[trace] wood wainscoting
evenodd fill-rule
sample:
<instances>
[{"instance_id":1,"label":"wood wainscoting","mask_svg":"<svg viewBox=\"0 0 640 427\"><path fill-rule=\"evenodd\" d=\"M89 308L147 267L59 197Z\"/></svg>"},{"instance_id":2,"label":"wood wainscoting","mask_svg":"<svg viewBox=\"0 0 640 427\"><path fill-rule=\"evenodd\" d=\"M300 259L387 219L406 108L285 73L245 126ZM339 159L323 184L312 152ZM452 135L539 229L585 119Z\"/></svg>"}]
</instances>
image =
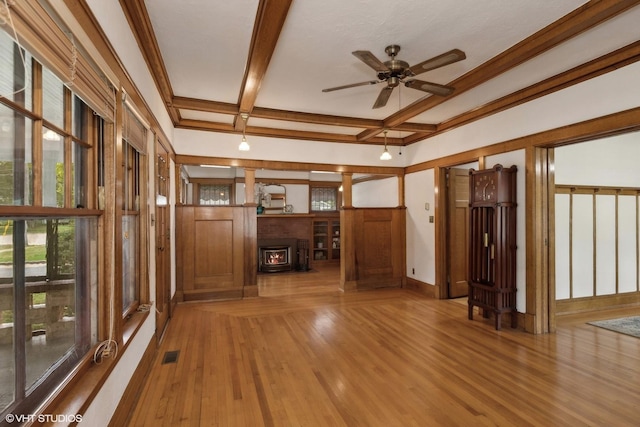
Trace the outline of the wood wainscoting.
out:
<instances>
[{"instance_id":1,"label":"wood wainscoting","mask_svg":"<svg viewBox=\"0 0 640 427\"><path fill-rule=\"evenodd\" d=\"M176 210L177 238L177 265L177 293L179 301L187 301L217 299L238 299L248 296L257 296L257 288L255 267L257 249L255 207L242 207L178 206Z\"/></svg>"},{"instance_id":2,"label":"wood wainscoting","mask_svg":"<svg viewBox=\"0 0 640 427\"><path fill-rule=\"evenodd\" d=\"M406 247L406 208L346 208L341 211L342 230L341 275L341 287L344 291L370 289L385 287L403 287L405 283Z\"/></svg>"}]
</instances>

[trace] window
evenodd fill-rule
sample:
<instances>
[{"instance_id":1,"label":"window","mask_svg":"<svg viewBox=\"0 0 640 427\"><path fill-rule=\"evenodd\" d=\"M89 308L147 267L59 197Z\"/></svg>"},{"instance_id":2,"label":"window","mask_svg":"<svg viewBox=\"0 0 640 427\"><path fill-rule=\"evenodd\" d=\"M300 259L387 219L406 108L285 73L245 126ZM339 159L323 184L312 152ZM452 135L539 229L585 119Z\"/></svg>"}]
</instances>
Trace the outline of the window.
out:
<instances>
[{"instance_id":1,"label":"window","mask_svg":"<svg viewBox=\"0 0 640 427\"><path fill-rule=\"evenodd\" d=\"M198 186L199 196L199 205L230 205L232 198L232 184L199 184Z\"/></svg>"},{"instance_id":2,"label":"window","mask_svg":"<svg viewBox=\"0 0 640 427\"><path fill-rule=\"evenodd\" d=\"M141 248L140 237L141 228L140 201L145 199L141 195L143 172L142 164L144 157L143 153L146 142L146 129L129 108L125 106L122 148L122 197L123 203L121 207L122 253L122 305L123 315L126 316L138 307L140 299L140 284L139 267L141 262L140 253Z\"/></svg>"},{"instance_id":3,"label":"window","mask_svg":"<svg viewBox=\"0 0 640 427\"><path fill-rule=\"evenodd\" d=\"M87 190L91 184L87 163L95 134L90 132L101 119L51 72L41 65L4 33L0 31L0 103L0 362L0 418L9 413L32 413L46 396L54 389L97 340L97 310L98 226L97 215L78 209L77 214L69 215L69 208L87 205ZM34 92L31 87L42 87L42 91ZM40 97L32 102L33 94ZM53 208L45 212L42 207Z\"/></svg>"},{"instance_id":4,"label":"window","mask_svg":"<svg viewBox=\"0 0 640 427\"><path fill-rule=\"evenodd\" d=\"M338 193L338 187L310 187L311 194L310 198L311 204L311 212L328 212L337 211L339 206Z\"/></svg>"}]
</instances>

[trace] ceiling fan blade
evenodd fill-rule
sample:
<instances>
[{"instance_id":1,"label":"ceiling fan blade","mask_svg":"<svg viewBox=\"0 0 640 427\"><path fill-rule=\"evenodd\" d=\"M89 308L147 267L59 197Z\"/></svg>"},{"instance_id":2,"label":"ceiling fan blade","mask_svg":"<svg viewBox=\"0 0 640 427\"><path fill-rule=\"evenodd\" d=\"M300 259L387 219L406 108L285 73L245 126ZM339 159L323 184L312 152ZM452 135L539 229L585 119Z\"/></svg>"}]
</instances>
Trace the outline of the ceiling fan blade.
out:
<instances>
[{"instance_id":1,"label":"ceiling fan blade","mask_svg":"<svg viewBox=\"0 0 640 427\"><path fill-rule=\"evenodd\" d=\"M453 87L438 84L414 79L409 81L405 82L405 86L411 88L416 89L433 94L441 96L448 96L454 91Z\"/></svg>"},{"instance_id":2,"label":"ceiling fan blade","mask_svg":"<svg viewBox=\"0 0 640 427\"><path fill-rule=\"evenodd\" d=\"M388 67L374 55L369 51L353 51L352 54L369 66L378 72L386 72L390 71Z\"/></svg>"},{"instance_id":3,"label":"ceiling fan blade","mask_svg":"<svg viewBox=\"0 0 640 427\"><path fill-rule=\"evenodd\" d=\"M389 86L385 86L381 91L374 104L372 108L375 109L383 107L387 104L389 98L393 90L393 87Z\"/></svg>"},{"instance_id":4,"label":"ceiling fan blade","mask_svg":"<svg viewBox=\"0 0 640 427\"><path fill-rule=\"evenodd\" d=\"M413 76L424 72L444 66L452 63L457 62L466 58L466 56L464 52L458 49L453 49L453 50L427 60L417 64L409 68Z\"/></svg>"},{"instance_id":5,"label":"ceiling fan blade","mask_svg":"<svg viewBox=\"0 0 640 427\"><path fill-rule=\"evenodd\" d=\"M377 84L378 83L382 82L383 81L376 80L372 80L370 81L369 81L357 83L345 85L331 88L323 89L322 92L329 92L344 89L360 86Z\"/></svg>"}]
</instances>

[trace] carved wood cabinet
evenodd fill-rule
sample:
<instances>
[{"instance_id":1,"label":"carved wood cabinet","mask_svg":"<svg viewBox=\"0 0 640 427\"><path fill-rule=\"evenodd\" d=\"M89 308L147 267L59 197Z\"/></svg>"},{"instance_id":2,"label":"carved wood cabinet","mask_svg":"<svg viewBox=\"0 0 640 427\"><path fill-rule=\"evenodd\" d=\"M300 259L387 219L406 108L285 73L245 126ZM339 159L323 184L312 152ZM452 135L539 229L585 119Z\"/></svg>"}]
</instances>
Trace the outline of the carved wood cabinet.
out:
<instances>
[{"instance_id":1,"label":"carved wood cabinet","mask_svg":"<svg viewBox=\"0 0 640 427\"><path fill-rule=\"evenodd\" d=\"M468 299L468 318L473 320L473 306L481 307L484 317L488 319L490 312L494 313L496 330L501 329L501 315L506 312L511 312L511 327L517 327L516 290L516 166L505 168L499 164L491 169L478 171L470 169L470 237L468 282L469 286Z\"/></svg>"}]
</instances>

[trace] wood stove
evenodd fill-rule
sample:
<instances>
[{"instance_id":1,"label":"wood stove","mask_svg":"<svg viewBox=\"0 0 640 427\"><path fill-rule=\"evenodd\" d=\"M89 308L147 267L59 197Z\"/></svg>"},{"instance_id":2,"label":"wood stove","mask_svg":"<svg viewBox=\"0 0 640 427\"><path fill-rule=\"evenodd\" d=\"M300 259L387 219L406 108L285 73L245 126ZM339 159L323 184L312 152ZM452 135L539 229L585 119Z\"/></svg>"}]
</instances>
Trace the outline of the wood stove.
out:
<instances>
[{"instance_id":1,"label":"wood stove","mask_svg":"<svg viewBox=\"0 0 640 427\"><path fill-rule=\"evenodd\" d=\"M291 246L285 245L275 245L271 246L263 246L259 248L259 271L264 272L275 272L292 270L292 251Z\"/></svg>"}]
</instances>

